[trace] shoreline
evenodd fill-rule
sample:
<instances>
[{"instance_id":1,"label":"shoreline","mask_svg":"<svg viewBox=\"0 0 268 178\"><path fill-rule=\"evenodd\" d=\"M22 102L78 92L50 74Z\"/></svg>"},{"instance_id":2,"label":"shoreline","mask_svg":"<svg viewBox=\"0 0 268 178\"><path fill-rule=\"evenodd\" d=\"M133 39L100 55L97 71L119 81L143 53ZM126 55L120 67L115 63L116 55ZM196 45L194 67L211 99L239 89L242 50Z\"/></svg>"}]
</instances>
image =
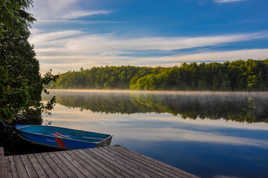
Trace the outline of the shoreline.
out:
<instances>
[{"instance_id":1,"label":"shoreline","mask_svg":"<svg viewBox=\"0 0 268 178\"><path fill-rule=\"evenodd\" d=\"M134 93L141 94L139 93L152 94L183 94L198 95L202 94L206 95L214 94L218 95L223 94L268 94L268 91L223 91L203 90L140 90L120 89L48 89L49 92L59 92L78 93L122 93Z\"/></svg>"}]
</instances>

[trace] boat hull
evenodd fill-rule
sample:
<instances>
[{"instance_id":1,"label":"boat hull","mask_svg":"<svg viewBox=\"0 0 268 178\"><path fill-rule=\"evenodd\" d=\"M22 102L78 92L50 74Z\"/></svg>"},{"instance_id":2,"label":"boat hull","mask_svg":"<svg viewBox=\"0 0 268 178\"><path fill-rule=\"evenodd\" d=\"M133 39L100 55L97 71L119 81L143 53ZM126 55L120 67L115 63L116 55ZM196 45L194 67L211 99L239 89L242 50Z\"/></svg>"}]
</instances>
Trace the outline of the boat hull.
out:
<instances>
[{"instance_id":1,"label":"boat hull","mask_svg":"<svg viewBox=\"0 0 268 178\"><path fill-rule=\"evenodd\" d=\"M108 136L108 137L99 142L88 142L80 140L67 138L64 138L64 136L52 137L54 136L31 133L23 131L22 131L19 129L17 129L19 136L24 140L29 142L33 144L54 148L62 150L75 149L82 149L93 148L102 146L106 146L110 144L112 139L112 136Z\"/></svg>"}]
</instances>

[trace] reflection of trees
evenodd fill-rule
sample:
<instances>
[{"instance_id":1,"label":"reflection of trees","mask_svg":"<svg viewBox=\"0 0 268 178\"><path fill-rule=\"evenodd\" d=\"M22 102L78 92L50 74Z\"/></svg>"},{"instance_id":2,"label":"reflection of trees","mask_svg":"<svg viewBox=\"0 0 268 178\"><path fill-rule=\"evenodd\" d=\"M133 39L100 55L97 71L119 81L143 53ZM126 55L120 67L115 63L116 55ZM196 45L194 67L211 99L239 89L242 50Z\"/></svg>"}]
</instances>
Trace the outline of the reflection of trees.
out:
<instances>
[{"instance_id":1,"label":"reflection of trees","mask_svg":"<svg viewBox=\"0 0 268 178\"><path fill-rule=\"evenodd\" d=\"M65 106L89 110L96 112L113 113L125 113L129 114L134 113L147 113L151 112L160 113L170 113L174 115L180 114L184 118L190 118L194 119L198 118L221 119L252 122L268 122L268 96L257 94L252 94L248 95L242 94L224 94L220 95L218 94L190 95L183 95L137 94L126 94L88 93L86 94L57 94L57 102Z\"/></svg>"}]
</instances>

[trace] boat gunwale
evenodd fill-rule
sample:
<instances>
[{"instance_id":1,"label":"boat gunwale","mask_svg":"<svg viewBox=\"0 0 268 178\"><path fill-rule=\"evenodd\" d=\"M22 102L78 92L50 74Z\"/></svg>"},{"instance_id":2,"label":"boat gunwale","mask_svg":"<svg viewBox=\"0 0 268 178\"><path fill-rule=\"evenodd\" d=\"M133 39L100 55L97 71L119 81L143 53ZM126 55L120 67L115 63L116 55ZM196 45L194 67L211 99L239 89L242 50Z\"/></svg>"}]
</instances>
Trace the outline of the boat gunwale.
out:
<instances>
[{"instance_id":1,"label":"boat gunwale","mask_svg":"<svg viewBox=\"0 0 268 178\"><path fill-rule=\"evenodd\" d=\"M56 136L52 136L45 134L33 133L21 130L20 129L16 127L16 130L19 132L28 134L33 135L43 136L51 138L59 138L68 140L81 142L86 143L92 143L98 145L104 142L112 137L113 136L108 134L104 134L102 135L107 135L107 137L100 141L94 142L89 142L82 140L69 138L67 137ZM48 126L40 126L43 127L49 127L60 128L62 127ZM24 128L32 126L36 126L34 125L24 125L26 126L21 128ZM91 132L92 133L102 134L103 133ZM78 131L87 132L87 131L78 130ZM68 129L69 128L62 128L64 129ZM76 130L74 129L69 129L71 130ZM24 139L26 140L25 137ZM45 143L44 145L46 145ZM28 142L28 139L27 140Z\"/></svg>"}]
</instances>

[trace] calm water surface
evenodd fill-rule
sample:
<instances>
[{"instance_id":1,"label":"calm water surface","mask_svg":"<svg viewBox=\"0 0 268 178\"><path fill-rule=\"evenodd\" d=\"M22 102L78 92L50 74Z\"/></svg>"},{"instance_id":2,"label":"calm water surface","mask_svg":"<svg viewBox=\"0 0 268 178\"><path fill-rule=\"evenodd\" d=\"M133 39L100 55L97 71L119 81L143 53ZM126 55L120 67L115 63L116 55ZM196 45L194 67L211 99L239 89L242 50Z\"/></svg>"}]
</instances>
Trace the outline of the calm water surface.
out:
<instances>
[{"instance_id":1,"label":"calm water surface","mask_svg":"<svg viewBox=\"0 0 268 178\"><path fill-rule=\"evenodd\" d=\"M139 92L117 91L96 91L52 90L51 95L57 95L57 103L52 115L44 115L44 124L52 120L52 125L64 127L98 132L109 133L113 135L113 140L112 144L118 144L159 160L202 177L268 177L268 93L225 93L219 92L215 93L203 92ZM43 100L47 100L46 96Z\"/></svg>"}]
</instances>

